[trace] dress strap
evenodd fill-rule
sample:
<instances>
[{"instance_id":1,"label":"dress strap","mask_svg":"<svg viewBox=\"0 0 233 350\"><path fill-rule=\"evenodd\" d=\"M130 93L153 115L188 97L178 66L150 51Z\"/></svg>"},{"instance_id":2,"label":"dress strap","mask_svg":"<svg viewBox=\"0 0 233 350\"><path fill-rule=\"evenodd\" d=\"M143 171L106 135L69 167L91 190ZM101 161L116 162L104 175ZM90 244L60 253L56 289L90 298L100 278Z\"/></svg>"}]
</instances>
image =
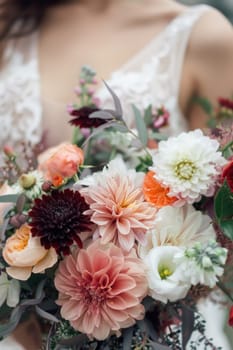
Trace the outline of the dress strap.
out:
<instances>
[{"instance_id":1,"label":"dress strap","mask_svg":"<svg viewBox=\"0 0 233 350\"><path fill-rule=\"evenodd\" d=\"M192 31L197 22L206 12L211 10L211 7L207 5L198 5L192 7L172 21L171 25L170 25L166 34L166 38L167 42L170 47L170 61L169 68L170 72L169 76L172 77L173 91L174 96L179 96L180 81L181 81L183 65L188 44Z\"/></svg>"}]
</instances>

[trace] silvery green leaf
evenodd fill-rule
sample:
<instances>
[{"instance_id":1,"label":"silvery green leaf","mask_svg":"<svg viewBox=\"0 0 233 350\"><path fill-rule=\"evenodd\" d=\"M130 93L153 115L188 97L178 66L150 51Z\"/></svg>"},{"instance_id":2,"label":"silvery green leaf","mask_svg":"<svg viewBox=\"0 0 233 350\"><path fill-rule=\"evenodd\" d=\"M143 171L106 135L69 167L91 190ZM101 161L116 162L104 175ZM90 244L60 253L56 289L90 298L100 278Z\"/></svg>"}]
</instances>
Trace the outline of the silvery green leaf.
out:
<instances>
[{"instance_id":1,"label":"silvery green leaf","mask_svg":"<svg viewBox=\"0 0 233 350\"><path fill-rule=\"evenodd\" d=\"M145 109L144 114L144 120L146 125L150 125L152 121L152 105L150 105Z\"/></svg>"},{"instance_id":2,"label":"silvery green leaf","mask_svg":"<svg viewBox=\"0 0 233 350\"><path fill-rule=\"evenodd\" d=\"M7 299L7 305L10 307L15 307L19 302L20 288L20 284L18 280L12 279L9 283Z\"/></svg>"},{"instance_id":3,"label":"silvery green leaf","mask_svg":"<svg viewBox=\"0 0 233 350\"><path fill-rule=\"evenodd\" d=\"M82 148L85 148L90 140L92 138L97 135L104 130L112 127L117 127L119 126L119 122L114 121L110 121L106 123L101 125L95 129L94 130L91 134L85 141L82 146Z\"/></svg>"},{"instance_id":4,"label":"silvery green leaf","mask_svg":"<svg viewBox=\"0 0 233 350\"><path fill-rule=\"evenodd\" d=\"M97 118L98 119L107 120L111 120L113 119L113 115L108 112L104 110L100 111L97 111L90 114L89 117L91 119Z\"/></svg>"},{"instance_id":5,"label":"silvery green leaf","mask_svg":"<svg viewBox=\"0 0 233 350\"><path fill-rule=\"evenodd\" d=\"M182 349L185 350L188 342L193 331L194 325L194 319L195 319L194 315L194 311L190 308L187 307L183 305L182 308Z\"/></svg>"},{"instance_id":6,"label":"silvery green leaf","mask_svg":"<svg viewBox=\"0 0 233 350\"><path fill-rule=\"evenodd\" d=\"M0 337L4 337L10 334L15 329L18 324L20 320L22 315L24 312L26 308L21 306L17 306L13 311L11 314L11 316L9 322L6 324L0 324Z\"/></svg>"},{"instance_id":7,"label":"silvery green leaf","mask_svg":"<svg viewBox=\"0 0 233 350\"><path fill-rule=\"evenodd\" d=\"M135 119L136 127L138 132L138 136L143 145L146 146L148 141L148 135L146 126L140 111L135 105L132 105L133 110Z\"/></svg>"},{"instance_id":8,"label":"silvery green leaf","mask_svg":"<svg viewBox=\"0 0 233 350\"><path fill-rule=\"evenodd\" d=\"M129 327L131 328L127 328L122 330L123 344L123 350L127 350L131 348L133 333L133 327Z\"/></svg>"},{"instance_id":9,"label":"silvery green leaf","mask_svg":"<svg viewBox=\"0 0 233 350\"><path fill-rule=\"evenodd\" d=\"M38 314L40 316L45 319L46 319L55 323L58 323L59 322L58 318L42 309L38 306L35 306L36 311Z\"/></svg>"},{"instance_id":10,"label":"silvery green leaf","mask_svg":"<svg viewBox=\"0 0 233 350\"><path fill-rule=\"evenodd\" d=\"M115 108L115 113L116 113L115 115L117 119L122 120L123 111L122 108L121 103L118 97L105 81L104 82L104 83L106 87L110 93L113 99Z\"/></svg>"},{"instance_id":11,"label":"silvery green leaf","mask_svg":"<svg viewBox=\"0 0 233 350\"><path fill-rule=\"evenodd\" d=\"M0 276L0 308L5 301L6 300L8 291L9 283L7 276L5 272L2 272Z\"/></svg>"},{"instance_id":12,"label":"silvery green leaf","mask_svg":"<svg viewBox=\"0 0 233 350\"><path fill-rule=\"evenodd\" d=\"M18 197L16 202L16 206L18 213L21 213L23 210L25 204L26 198L24 194L22 192Z\"/></svg>"},{"instance_id":13,"label":"silvery green leaf","mask_svg":"<svg viewBox=\"0 0 233 350\"><path fill-rule=\"evenodd\" d=\"M5 233L7 229L8 224L10 219L8 218L6 219L5 219L3 223L0 227L0 241L3 241L5 238Z\"/></svg>"},{"instance_id":14,"label":"silvery green leaf","mask_svg":"<svg viewBox=\"0 0 233 350\"><path fill-rule=\"evenodd\" d=\"M19 194L7 194L9 195L4 195L0 196L0 203L16 203L19 196Z\"/></svg>"}]
</instances>

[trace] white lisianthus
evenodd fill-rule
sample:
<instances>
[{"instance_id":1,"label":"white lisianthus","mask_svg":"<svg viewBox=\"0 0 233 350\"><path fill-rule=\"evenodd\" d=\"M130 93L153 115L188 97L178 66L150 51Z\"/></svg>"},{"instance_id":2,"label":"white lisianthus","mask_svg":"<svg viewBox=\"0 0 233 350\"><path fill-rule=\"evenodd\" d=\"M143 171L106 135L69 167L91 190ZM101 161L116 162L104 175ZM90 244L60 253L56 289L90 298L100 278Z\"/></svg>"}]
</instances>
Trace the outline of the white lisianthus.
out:
<instances>
[{"instance_id":1,"label":"white lisianthus","mask_svg":"<svg viewBox=\"0 0 233 350\"><path fill-rule=\"evenodd\" d=\"M161 246L152 249L144 258L143 260L147 268L147 276L149 288L149 295L156 300L166 303L169 301L173 302L181 299L185 297L190 287L189 283L183 281L181 274L182 272L180 265L180 261L175 259L175 257L178 253L182 254L182 249L177 247L169 246Z\"/></svg>"},{"instance_id":2,"label":"white lisianthus","mask_svg":"<svg viewBox=\"0 0 233 350\"><path fill-rule=\"evenodd\" d=\"M147 246L139 246L139 253L140 257L144 256L154 247L167 245L185 247L191 247L196 242L205 242L215 238L216 234L211 222L211 218L207 215L202 214L201 212L194 209L192 205L186 205L180 208L169 206L164 207L159 210L156 216L153 229L149 230L147 233Z\"/></svg>"},{"instance_id":3,"label":"white lisianthus","mask_svg":"<svg viewBox=\"0 0 233 350\"><path fill-rule=\"evenodd\" d=\"M157 153L153 156L153 165L150 169L155 173L155 177L161 184L170 189L169 195L174 196L180 199L181 204L185 202L190 203L190 204L198 201L202 195L209 196L213 195L215 188L216 180L221 171L222 166L226 163L226 161L218 150L220 145L219 145L218 141L211 139L203 134L201 130L189 131L191 132L181 133L179 136L170 138L166 141L161 141L159 144Z\"/></svg>"},{"instance_id":4,"label":"white lisianthus","mask_svg":"<svg viewBox=\"0 0 233 350\"><path fill-rule=\"evenodd\" d=\"M6 300L6 304L10 307L15 307L18 303L19 301L20 287L19 281L14 279L9 280L7 275L5 272L1 272L0 277L0 307Z\"/></svg>"},{"instance_id":5,"label":"white lisianthus","mask_svg":"<svg viewBox=\"0 0 233 350\"><path fill-rule=\"evenodd\" d=\"M212 240L204 244L197 243L191 248L189 248L184 251L180 252L176 255L175 260L181 264L182 276L182 280L193 285L197 285L198 283L209 286L211 289L215 286L218 280L218 277L222 276L224 269L224 265L226 261L227 257L227 249L220 247L217 242Z\"/></svg>"}]
</instances>

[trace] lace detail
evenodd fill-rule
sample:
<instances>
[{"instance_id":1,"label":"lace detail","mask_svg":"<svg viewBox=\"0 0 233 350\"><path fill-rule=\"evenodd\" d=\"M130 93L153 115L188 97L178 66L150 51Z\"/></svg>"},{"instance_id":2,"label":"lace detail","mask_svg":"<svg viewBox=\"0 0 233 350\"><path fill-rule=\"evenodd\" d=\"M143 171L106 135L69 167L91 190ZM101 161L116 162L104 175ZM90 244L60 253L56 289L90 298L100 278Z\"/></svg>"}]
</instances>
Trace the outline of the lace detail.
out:
<instances>
[{"instance_id":1,"label":"lace detail","mask_svg":"<svg viewBox=\"0 0 233 350\"><path fill-rule=\"evenodd\" d=\"M176 134L187 129L186 121L179 109L178 100L181 69L189 35L195 22L207 10L207 6L201 5L192 7L182 15L173 20L149 45L119 70L113 74L108 83L121 99L123 106L125 117L131 127L133 124L133 118L131 104L136 104L142 111L150 104L156 107L164 104L171 112L170 126L164 131L169 134ZM28 36L11 42L4 53L3 62L3 68L0 73L0 121L1 125L0 146L6 143L16 146L22 140L38 143L42 134L42 102L40 96L40 83L38 67L37 46L37 33ZM106 88L101 88L97 94L102 101L104 106L109 108L112 104L112 100Z\"/></svg>"},{"instance_id":2,"label":"lace detail","mask_svg":"<svg viewBox=\"0 0 233 350\"><path fill-rule=\"evenodd\" d=\"M200 5L191 8L183 14L172 21L162 33L149 43L145 48L118 71L113 73L108 83L121 100L123 107L125 119L130 127L134 127L134 118L132 110L132 104L135 104L142 112L149 104L156 108L164 104L171 114L170 124L167 128L163 130L167 135L176 135L183 131L187 130L188 126L186 120L180 111L178 98L179 96L179 89L182 67L188 40L194 24L209 7L204 5ZM98 96L102 102L103 106L109 108L112 104L112 100L106 89L100 89Z\"/></svg>"},{"instance_id":3,"label":"lace detail","mask_svg":"<svg viewBox=\"0 0 233 350\"><path fill-rule=\"evenodd\" d=\"M11 42L8 46L4 53L3 62L4 69L0 72L0 120L1 126L0 143L1 145L8 144L15 146L22 141L29 141L34 144L39 142L42 133L41 116L40 90L39 81L39 77L37 65L37 57L32 51L35 44L35 34L30 37L27 37L27 42L21 42L26 39L21 39L16 42ZM22 47L22 44L28 46L27 51L17 49ZM29 40L31 40L32 44L31 46Z\"/></svg>"}]
</instances>

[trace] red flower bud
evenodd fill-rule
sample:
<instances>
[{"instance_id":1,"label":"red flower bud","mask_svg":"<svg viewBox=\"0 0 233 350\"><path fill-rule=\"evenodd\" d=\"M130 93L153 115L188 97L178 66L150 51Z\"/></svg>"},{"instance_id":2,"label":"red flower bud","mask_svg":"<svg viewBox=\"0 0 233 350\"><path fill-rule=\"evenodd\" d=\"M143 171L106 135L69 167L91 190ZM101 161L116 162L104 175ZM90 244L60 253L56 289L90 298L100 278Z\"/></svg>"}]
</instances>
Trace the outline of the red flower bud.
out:
<instances>
[{"instance_id":1,"label":"red flower bud","mask_svg":"<svg viewBox=\"0 0 233 350\"><path fill-rule=\"evenodd\" d=\"M223 168L222 177L224 180L225 178L231 190L232 193L233 191L233 160L232 160Z\"/></svg>"},{"instance_id":2,"label":"red flower bud","mask_svg":"<svg viewBox=\"0 0 233 350\"><path fill-rule=\"evenodd\" d=\"M232 305L229 313L228 325L229 324L232 328L233 326L233 307Z\"/></svg>"}]
</instances>

